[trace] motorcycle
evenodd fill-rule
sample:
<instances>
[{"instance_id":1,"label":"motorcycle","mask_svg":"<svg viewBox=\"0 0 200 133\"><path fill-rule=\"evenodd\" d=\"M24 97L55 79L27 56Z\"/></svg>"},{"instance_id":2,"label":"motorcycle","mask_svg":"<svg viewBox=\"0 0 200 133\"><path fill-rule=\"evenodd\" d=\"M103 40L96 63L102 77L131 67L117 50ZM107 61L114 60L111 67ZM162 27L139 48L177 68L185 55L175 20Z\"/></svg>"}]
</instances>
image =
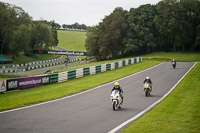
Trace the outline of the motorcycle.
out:
<instances>
[{"instance_id":1,"label":"motorcycle","mask_svg":"<svg viewBox=\"0 0 200 133\"><path fill-rule=\"evenodd\" d=\"M144 86L143 84L145 95L146 97L150 95L151 91L151 88L150 83L144 83Z\"/></svg>"},{"instance_id":2,"label":"motorcycle","mask_svg":"<svg viewBox=\"0 0 200 133\"><path fill-rule=\"evenodd\" d=\"M111 93L110 98L111 96L112 106L114 111L118 109L119 108L121 108L122 104L122 97L121 99L120 92L117 90L113 90Z\"/></svg>"},{"instance_id":3,"label":"motorcycle","mask_svg":"<svg viewBox=\"0 0 200 133\"><path fill-rule=\"evenodd\" d=\"M172 62L172 65L175 70L176 67L176 63L174 62Z\"/></svg>"}]
</instances>

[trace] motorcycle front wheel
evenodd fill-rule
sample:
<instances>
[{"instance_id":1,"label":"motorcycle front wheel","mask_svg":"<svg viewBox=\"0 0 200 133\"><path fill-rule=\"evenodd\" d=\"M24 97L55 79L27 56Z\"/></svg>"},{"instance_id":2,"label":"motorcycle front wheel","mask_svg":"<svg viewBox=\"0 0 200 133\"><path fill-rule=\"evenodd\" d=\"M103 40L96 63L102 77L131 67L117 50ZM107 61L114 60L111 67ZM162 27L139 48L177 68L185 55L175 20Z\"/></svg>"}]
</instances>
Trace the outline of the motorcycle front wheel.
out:
<instances>
[{"instance_id":1,"label":"motorcycle front wheel","mask_svg":"<svg viewBox=\"0 0 200 133\"><path fill-rule=\"evenodd\" d=\"M117 102L115 101L113 101L113 110L115 111L117 107Z\"/></svg>"},{"instance_id":2,"label":"motorcycle front wheel","mask_svg":"<svg viewBox=\"0 0 200 133\"><path fill-rule=\"evenodd\" d=\"M147 98L149 91L148 89L145 89L145 95Z\"/></svg>"}]
</instances>

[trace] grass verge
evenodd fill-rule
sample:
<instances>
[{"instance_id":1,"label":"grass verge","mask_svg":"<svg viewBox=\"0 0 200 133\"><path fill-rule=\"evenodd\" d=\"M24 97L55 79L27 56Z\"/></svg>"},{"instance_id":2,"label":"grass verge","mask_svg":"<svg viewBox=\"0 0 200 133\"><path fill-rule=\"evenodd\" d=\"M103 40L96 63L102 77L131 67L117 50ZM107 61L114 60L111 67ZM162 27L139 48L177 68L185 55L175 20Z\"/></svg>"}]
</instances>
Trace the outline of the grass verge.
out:
<instances>
[{"instance_id":1,"label":"grass verge","mask_svg":"<svg viewBox=\"0 0 200 133\"><path fill-rule=\"evenodd\" d=\"M41 55L37 55L39 56L34 58L32 57L28 57L24 55L19 55L21 56L17 57L13 60L13 64L25 64L25 63L38 61L47 60L58 58L60 55L51 55L39 54Z\"/></svg>"},{"instance_id":2,"label":"grass verge","mask_svg":"<svg viewBox=\"0 0 200 133\"><path fill-rule=\"evenodd\" d=\"M196 133L200 131L200 90L200 81L199 83L200 77L200 63L198 63L195 67L184 79L176 88L164 101L142 117L133 124L121 132L124 133L139 133L143 132L164 133L172 133L170 132L177 133Z\"/></svg>"},{"instance_id":3,"label":"grass verge","mask_svg":"<svg viewBox=\"0 0 200 133\"><path fill-rule=\"evenodd\" d=\"M73 80L66 82L52 85L48 85L34 88L15 92L11 92L3 94L0 95L0 111L21 107L38 103L55 99L67 96L83 91L90 89L95 87L118 79L146 69L160 63L160 61L144 61L144 62L127 66L117 69L98 74L85 77L79 79Z\"/></svg>"},{"instance_id":4,"label":"grass verge","mask_svg":"<svg viewBox=\"0 0 200 133\"><path fill-rule=\"evenodd\" d=\"M144 60L145 59L162 60L160 59L170 61L173 59L174 59L179 62L200 62L200 53L168 53L161 52L157 53L154 53L142 56Z\"/></svg>"}]
</instances>

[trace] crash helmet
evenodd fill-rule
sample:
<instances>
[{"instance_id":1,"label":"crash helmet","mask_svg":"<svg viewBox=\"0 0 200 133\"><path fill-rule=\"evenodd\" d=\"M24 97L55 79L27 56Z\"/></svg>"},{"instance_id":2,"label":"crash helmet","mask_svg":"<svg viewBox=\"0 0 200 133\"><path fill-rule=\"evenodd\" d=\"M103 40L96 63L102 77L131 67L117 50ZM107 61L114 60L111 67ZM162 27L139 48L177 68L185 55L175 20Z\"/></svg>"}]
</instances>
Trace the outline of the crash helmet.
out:
<instances>
[{"instance_id":1,"label":"crash helmet","mask_svg":"<svg viewBox=\"0 0 200 133\"><path fill-rule=\"evenodd\" d=\"M173 63L175 61L173 58Z\"/></svg>"},{"instance_id":2,"label":"crash helmet","mask_svg":"<svg viewBox=\"0 0 200 133\"><path fill-rule=\"evenodd\" d=\"M119 82L115 82L114 84L114 88L119 88Z\"/></svg>"},{"instance_id":3,"label":"crash helmet","mask_svg":"<svg viewBox=\"0 0 200 133\"><path fill-rule=\"evenodd\" d=\"M146 78L147 80L150 79L148 76Z\"/></svg>"}]
</instances>

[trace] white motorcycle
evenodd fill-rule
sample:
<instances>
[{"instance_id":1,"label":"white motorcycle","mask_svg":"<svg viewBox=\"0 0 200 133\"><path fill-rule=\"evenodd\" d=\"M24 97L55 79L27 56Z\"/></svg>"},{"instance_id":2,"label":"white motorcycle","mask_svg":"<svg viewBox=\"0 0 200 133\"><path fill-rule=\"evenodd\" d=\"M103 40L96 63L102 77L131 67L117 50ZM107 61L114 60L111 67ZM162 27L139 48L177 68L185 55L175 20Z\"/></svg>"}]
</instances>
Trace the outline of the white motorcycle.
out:
<instances>
[{"instance_id":1,"label":"white motorcycle","mask_svg":"<svg viewBox=\"0 0 200 133\"><path fill-rule=\"evenodd\" d=\"M121 108L122 104L122 99L118 90L113 90L111 93L110 97L111 97L112 104L114 112L117 108Z\"/></svg>"}]
</instances>

